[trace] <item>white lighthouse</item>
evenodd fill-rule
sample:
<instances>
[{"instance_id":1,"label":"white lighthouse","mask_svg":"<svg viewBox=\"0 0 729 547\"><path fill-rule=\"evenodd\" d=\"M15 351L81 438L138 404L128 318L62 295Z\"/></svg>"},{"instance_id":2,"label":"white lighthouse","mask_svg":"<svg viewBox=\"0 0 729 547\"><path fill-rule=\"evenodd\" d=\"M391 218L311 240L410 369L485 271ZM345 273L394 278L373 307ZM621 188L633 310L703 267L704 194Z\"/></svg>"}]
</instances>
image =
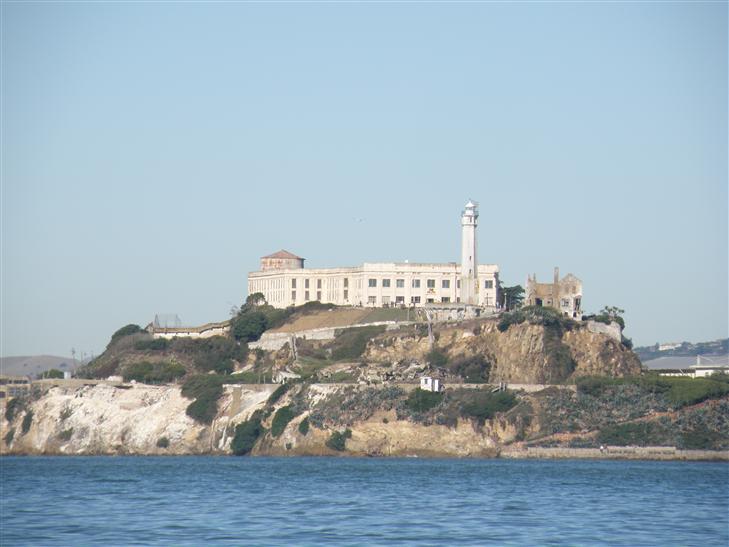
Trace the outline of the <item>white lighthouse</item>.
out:
<instances>
[{"instance_id":1,"label":"white lighthouse","mask_svg":"<svg viewBox=\"0 0 729 547\"><path fill-rule=\"evenodd\" d=\"M461 216L462 234L461 280L461 302L470 305L478 305L478 264L476 250L477 246L476 241L476 231L478 216L478 204L469 199Z\"/></svg>"}]
</instances>

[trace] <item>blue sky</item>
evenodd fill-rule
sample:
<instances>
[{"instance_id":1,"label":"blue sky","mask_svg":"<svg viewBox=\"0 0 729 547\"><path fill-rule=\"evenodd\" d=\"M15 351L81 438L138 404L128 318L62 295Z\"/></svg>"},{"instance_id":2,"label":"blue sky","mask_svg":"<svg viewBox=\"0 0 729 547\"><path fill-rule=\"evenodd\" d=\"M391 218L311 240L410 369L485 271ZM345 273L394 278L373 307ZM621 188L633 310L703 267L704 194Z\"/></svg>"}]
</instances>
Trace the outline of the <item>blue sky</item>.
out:
<instances>
[{"instance_id":1,"label":"blue sky","mask_svg":"<svg viewBox=\"0 0 729 547\"><path fill-rule=\"evenodd\" d=\"M727 336L727 3L650 3L58 3L2 3L2 355L100 353L114 330L130 322L146 325L159 312L176 312L188 325L223 319L245 296L247 271L257 269L259 257L282 248L304 256L311 267L354 265L367 261L458 261L460 210L469 197L480 202L479 261L499 264L506 284L523 283L530 272L547 281L554 265L583 279L587 311L614 304L626 309L627 335L640 345L658 341L705 340Z\"/></svg>"}]
</instances>

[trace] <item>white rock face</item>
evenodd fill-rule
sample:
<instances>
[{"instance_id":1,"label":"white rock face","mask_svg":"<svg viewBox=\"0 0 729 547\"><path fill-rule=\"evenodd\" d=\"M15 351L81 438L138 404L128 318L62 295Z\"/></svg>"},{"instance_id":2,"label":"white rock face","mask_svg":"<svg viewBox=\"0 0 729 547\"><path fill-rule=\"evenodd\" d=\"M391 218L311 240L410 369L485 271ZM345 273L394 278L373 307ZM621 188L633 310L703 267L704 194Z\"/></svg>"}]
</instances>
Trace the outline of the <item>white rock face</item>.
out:
<instances>
[{"instance_id":1,"label":"white rock face","mask_svg":"<svg viewBox=\"0 0 729 547\"><path fill-rule=\"evenodd\" d=\"M226 392L219 403L219 417L209 426L197 423L185 413L191 400L182 396L179 387L136 384L122 388L106 385L87 386L80 388L53 388L27 408L34 413L28 433L22 434L21 424L27 411L20 411L11 424L7 422L3 405L1 452L6 453L98 454L190 454L227 452L231 436L226 434L226 428L246 419L257 408L261 408L275 386L260 390L248 390L239 386L226 386ZM12 442L6 445L6 434L14 430Z\"/></svg>"},{"instance_id":2,"label":"white rock face","mask_svg":"<svg viewBox=\"0 0 729 547\"><path fill-rule=\"evenodd\" d=\"M608 325L600 322L592 321L587 322L588 331L599 334L603 334L610 337L619 342L620 342L622 338L621 336L622 332L620 326L617 322L612 322Z\"/></svg>"}]
</instances>

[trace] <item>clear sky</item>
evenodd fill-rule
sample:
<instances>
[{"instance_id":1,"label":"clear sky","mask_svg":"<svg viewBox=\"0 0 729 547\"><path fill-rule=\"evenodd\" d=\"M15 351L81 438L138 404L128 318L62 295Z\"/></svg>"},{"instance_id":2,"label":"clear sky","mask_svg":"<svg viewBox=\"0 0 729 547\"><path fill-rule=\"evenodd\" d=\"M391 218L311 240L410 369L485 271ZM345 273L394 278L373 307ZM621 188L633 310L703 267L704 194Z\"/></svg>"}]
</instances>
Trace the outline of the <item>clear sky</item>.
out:
<instances>
[{"instance_id":1,"label":"clear sky","mask_svg":"<svg viewBox=\"0 0 729 547\"><path fill-rule=\"evenodd\" d=\"M469 197L480 202L479 262L500 264L503 282L523 285L529 272L548 281L555 265L582 278L587 312L612 304L626 309L627 335L640 345L664 341L701 341L727 336L727 205L727 2L555 3L125 3L2 2L2 355L101 353L113 331L127 323L147 324L158 313L176 312L186 325L225 319L245 297L247 271L257 269L259 257L283 248L301 255L311 267L354 265L367 261L459 261L460 211Z\"/></svg>"}]
</instances>

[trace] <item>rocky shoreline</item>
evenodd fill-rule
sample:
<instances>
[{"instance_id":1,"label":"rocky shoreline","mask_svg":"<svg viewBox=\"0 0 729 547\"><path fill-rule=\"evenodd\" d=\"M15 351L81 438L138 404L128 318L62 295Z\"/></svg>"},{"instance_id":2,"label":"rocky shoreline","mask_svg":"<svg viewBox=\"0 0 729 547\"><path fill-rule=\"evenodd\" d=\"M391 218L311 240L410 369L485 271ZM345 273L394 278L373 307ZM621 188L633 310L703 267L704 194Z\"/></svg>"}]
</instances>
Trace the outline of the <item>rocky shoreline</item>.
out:
<instances>
[{"instance_id":1,"label":"rocky shoreline","mask_svg":"<svg viewBox=\"0 0 729 547\"><path fill-rule=\"evenodd\" d=\"M516 406L485 420L451 415L444 404L426 412L412 413L403 406L411 392L395 385L374 387L336 384L295 385L272 404L271 399L278 386L274 384L246 385L226 385L218 406L218 412L210 424L199 423L185 413L190 400L182 395L179 386L105 385L56 386L23 402L10 416L6 400L2 405L0 455L231 455L237 428L260 414L260 430L247 453L253 456L315 456L489 458L694 460L729 461L729 450L690 450L672 446L595 446L597 431L545 435L554 429L574 430L573 420L579 417L583 426L593 420L582 408L571 409L569 416L562 416L564 399L573 405L582 396L571 386L552 386L535 393L517 391ZM727 397L687 408L680 415L726 420ZM448 388L445 397L456 400L480 389ZM612 409L599 405L599 398L586 399L599 417ZM285 408L292 416L281 426L274 423ZM340 447L333 447L331 437L348 432ZM626 423L645 423L642 417L633 420L625 408L620 416L630 418ZM592 447L573 447L574 441L593 442ZM725 437L725 425L712 434ZM561 435L561 446L549 446ZM616 392L606 398L611 401L621 394ZM669 419L650 413L650 419ZM487 394L491 389L484 386L480 392Z\"/></svg>"}]
</instances>

